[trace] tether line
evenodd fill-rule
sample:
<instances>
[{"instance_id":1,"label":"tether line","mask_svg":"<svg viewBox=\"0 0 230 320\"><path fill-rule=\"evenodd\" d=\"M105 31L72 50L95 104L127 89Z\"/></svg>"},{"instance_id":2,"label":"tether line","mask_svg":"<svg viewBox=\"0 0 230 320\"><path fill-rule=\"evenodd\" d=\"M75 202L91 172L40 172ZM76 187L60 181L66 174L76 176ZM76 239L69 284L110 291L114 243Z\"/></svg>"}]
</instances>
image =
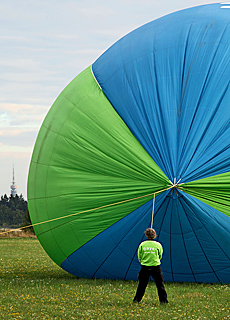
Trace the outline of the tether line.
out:
<instances>
[{"instance_id":1,"label":"tether line","mask_svg":"<svg viewBox=\"0 0 230 320\"><path fill-rule=\"evenodd\" d=\"M152 229L153 225L153 221L154 213L155 199L155 194L154 192L153 203L152 214L151 227Z\"/></svg>"},{"instance_id":2,"label":"tether line","mask_svg":"<svg viewBox=\"0 0 230 320\"><path fill-rule=\"evenodd\" d=\"M29 225L19 228L2 232L0 235L3 234L7 233L24 229L51 222L56 221L62 219L68 218L72 216L75 216L80 214L89 212L105 208L132 201L138 199L154 195L154 200L156 194L161 193L170 189L174 187L173 185L165 189L160 190L156 192L141 196L125 200L102 206L99 207L86 210L76 213L59 217L52 219L44 221ZM154 212L154 207L153 210Z\"/></svg>"}]
</instances>

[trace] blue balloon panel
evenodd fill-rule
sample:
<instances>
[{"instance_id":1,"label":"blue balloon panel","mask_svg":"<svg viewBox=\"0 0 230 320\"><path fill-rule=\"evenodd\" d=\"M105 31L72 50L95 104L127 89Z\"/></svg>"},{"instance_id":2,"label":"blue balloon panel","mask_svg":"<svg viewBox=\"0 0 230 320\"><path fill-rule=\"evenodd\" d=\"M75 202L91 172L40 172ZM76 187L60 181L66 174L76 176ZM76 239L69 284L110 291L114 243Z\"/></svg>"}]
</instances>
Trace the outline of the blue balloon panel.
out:
<instances>
[{"instance_id":1,"label":"blue balloon panel","mask_svg":"<svg viewBox=\"0 0 230 320\"><path fill-rule=\"evenodd\" d=\"M142 145L171 181L181 179L181 182L187 182L230 171L230 149L229 145L230 127L230 92L229 88L230 68L230 11L222 8L222 4L213 4L180 11L151 22L130 33L117 42L94 63L92 68L95 76L102 89L115 109Z\"/></svg>"},{"instance_id":2,"label":"blue balloon panel","mask_svg":"<svg viewBox=\"0 0 230 320\"><path fill-rule=\"evenodd\" d=\"M62 263L61 267L67 271L78 276L83 276L92 275L89 277L117 279L137 279L138 272L140 267L137 258L137 249L140 243L144 238L144 234L143 232L150 223L149 218L151 213L152 203L148 202L118 222L95 237L71 255ZM82 261L88 261L88 265L82 265Z\"/></svg>"},{"instance_id":3,"label":"blue balloon panel","mask_svg":"<svg viewBox=\"0 0 230 320\"><path fill-rule=\"evenodd\" d=\"M164 250L162 262L162 270L166 281L185 282L193 282L224 283L229 281L230 239L230 226L228 217L198 200L182 192L167 191L156 198L154 220L154 226L158 235L157 240L163 244ZM66 259L61 265L63 269L78 276L87 277L118 279L126 279L137 280L137 276L140 269L140 265L137 258L137 250L139 243L145 239L143 232L149 226L152 209L152 201L150 201L104 231L79 249ZM88 261L88 264L82 264L82 261Z\"/></svg>"}]
</instances>

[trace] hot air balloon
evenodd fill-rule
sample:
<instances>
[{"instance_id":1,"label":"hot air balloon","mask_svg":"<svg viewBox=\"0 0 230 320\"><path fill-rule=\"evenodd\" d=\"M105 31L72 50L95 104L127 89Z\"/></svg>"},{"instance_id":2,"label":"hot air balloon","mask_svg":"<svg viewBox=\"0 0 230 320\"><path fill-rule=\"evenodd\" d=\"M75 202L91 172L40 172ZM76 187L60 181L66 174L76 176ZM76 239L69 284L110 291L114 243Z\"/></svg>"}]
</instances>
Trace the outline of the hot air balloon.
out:
<instances>
[{"instance_id":1,"label":"hot air balloon","mask_svg":"<svg viewBox=\"0 0 230 320\"><path fill-rule=\"evenodd\" d=\"M146 24L126 35L107 50L91 65L70 82L51 107L41 127L34 149L28 177L28 201L30 216L40 243L51 258L66 271L80 277L136 280L140 268L137 257L137 247L144 238L144 231L152 223L164 248L162 267L165 281L190 282L230 283L230 75L230 3L205 5L176 12Z\"/></svg>"}]
</instances>

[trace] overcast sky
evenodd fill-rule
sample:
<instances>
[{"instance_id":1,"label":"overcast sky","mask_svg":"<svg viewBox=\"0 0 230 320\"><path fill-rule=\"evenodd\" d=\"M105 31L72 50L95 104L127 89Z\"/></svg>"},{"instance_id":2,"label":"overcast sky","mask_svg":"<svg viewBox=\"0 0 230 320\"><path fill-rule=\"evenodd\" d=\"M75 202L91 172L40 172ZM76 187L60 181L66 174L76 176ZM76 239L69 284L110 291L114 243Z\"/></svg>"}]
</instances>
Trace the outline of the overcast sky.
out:
<instances>
[{"instance_id":1,"label":"overcast sky","mask_svg":"<svg viewBox=\"0 0 230 320\"><path fill-rule=\"evenodd\" d=\"M83 0L1 0L0 5L0 137L0 196L5 194L10 195L10 186L12 182L12 168L14 163L15 171L15 178L18 194L22 194L27 200L27 178L30 161L37 134L47 112L59 94L74 77L91 64L110 46L120 38L134 29L148 22L172 12L186 8L209 3L214 3L218 1L167 0L163 1L155 0Z\"/></svg>"}]
</instances>

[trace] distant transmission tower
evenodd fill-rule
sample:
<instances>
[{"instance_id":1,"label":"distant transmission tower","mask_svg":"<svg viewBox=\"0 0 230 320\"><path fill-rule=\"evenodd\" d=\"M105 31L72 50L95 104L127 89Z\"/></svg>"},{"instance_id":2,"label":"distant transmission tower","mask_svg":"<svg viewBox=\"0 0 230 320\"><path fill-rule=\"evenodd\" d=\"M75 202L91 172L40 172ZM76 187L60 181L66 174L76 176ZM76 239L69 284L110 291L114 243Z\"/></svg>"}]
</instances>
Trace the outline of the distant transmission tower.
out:
<instances>
[{"instance_id":1,"label":"distant transmission tower","mask_svg":"<svg viewBox=\"0 0 230 320\"><path fill-rule=\"evenodd\" d=\"M17 192L17 186L15 185L14 176L14 164L13 167L13 179L11 187L10 185L11 191L12 196L16 196Z\"/></svg>"}]
</instances>

